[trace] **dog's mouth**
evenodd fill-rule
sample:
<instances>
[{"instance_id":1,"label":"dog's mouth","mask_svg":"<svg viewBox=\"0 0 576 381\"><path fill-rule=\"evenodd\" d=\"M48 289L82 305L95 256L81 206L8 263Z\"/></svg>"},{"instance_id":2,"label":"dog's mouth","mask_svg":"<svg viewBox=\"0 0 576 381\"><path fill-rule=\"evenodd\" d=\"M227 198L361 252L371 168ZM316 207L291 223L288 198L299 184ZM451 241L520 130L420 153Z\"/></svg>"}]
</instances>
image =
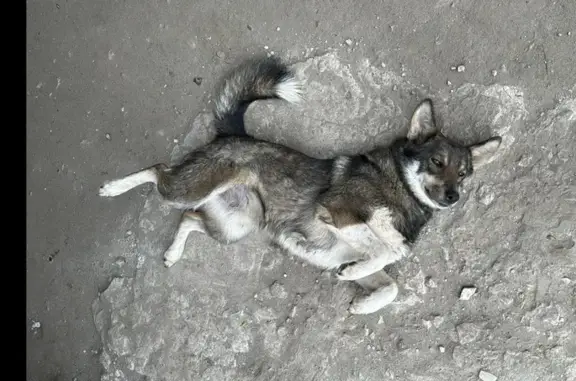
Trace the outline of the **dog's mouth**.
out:
<instances>
[{"instance_id":1,"label":"dog's mouth","mask_svg":"<svg viewBox=\"0 0 576 381\"><path fill-rule=\"evenodd\" d=\"M448 208L453 205L445 201L440 201L435 198L427 187L424 187L425 192L428 197L439 209L443 209Z\"/></svg>"}]
</instances>

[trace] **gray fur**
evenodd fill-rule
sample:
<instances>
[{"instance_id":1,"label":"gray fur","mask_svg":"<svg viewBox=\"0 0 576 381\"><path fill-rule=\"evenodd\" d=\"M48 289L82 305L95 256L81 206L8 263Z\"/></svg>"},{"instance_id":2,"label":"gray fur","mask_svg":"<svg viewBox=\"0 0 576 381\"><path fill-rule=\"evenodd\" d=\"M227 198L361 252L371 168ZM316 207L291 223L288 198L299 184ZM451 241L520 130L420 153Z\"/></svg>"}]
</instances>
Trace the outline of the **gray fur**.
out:
<instances>
[{"instance_id":1,"label":"gray fur","mask_svg":"<svg viewBox=\"0 0 576 381\"><path fill-rule=\"evenodd\" d=\"M434 211L443 207L450 192L457 192L462 179L472 174L473 164L471 150L447 139L438 132L434 121L432 104L428 99L415 111L407 138L399 139L391 144L360 155L329 160L314 159L290 148L248 137L241 118L250 101L275 97L293 101L300 93L290 69L275 60L248 61L227 76L217 95L215 115L217 120L218 136L213 142L191 153L178 165L171 167L157 165L133 175L105 184L101 190L102 196L114 196L144 182L154 182L163 198L172 205L186 210L174 243L165 254L165 264L170 267L181 257L184 246L183 239L190 231L201 231L222 242L235 242L256 230L268 233L270 239L291 253L321 268L336 269L340 279L355 280L371 294L356 299L351 307L352 313L370 313L391 302L398 292L396 284L382 271L384 267L405 255ZM484 150L482 143L473 147L477 155L493 154L496 138L492 138ZM375 244L367 246L354 241L359 234L368 234ZM438 159L442 159L442 168L433 163Z\"/></svg>"}]
</instances>

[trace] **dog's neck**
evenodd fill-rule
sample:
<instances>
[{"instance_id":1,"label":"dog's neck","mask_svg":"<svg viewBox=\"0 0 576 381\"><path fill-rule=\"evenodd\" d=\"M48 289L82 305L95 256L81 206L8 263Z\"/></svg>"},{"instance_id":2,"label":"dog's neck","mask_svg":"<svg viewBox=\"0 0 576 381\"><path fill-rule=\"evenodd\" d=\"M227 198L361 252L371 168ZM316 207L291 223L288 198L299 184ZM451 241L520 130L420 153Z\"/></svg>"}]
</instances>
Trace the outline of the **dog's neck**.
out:
<instances>
[{"instance_id":1,"label":"dog's neck","mask_svg":"<svg viewBox=\"0 0 576 381\"><path fill-rule=\"evenodd\" d=\"M404 149L406 141L405 139L397 139L391 146L383 148L376 149L365 155L380 168L385 168L391 163L396 170L395 175L402 183L406 192L427 212L431 212L443 209L428 196L422 184L421 175L418 171L420 163L414 159L409 157L404 153Z\"/></svg>"}]
</instances>

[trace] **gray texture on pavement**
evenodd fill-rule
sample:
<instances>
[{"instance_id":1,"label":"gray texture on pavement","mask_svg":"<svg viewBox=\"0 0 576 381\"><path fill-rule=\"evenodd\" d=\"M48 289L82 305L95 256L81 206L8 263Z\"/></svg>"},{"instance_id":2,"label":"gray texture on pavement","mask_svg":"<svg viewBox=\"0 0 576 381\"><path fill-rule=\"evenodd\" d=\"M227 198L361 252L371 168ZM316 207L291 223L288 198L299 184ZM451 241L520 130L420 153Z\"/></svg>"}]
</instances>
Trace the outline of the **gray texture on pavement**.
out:
<instances>
[{"instance_id":1,"label":"gray texture on pavement","mask_svg":"<svg viewBox=\"0 0 576 381\"><path fill-rule=\"evenodd\" d=\"M159 380L476 380L493 374L499 380L572 380L576 378L576 248L576 173L576 65L576 3L572 1L405 1L370 2L168 1L89 2L27 1L27 380ZM306 82L306 102L297 107L278 102L259 102L250 108L246 118L255 136L285 144L319 157L358 152L386 142L405 131L407 119L420 98L431 96L447 135L469 142L497 133L504 137L503 151L468 182L461 208L440 213L425 231L412 256L389 269L402 286L397 301L377 314L351 318L345 311L356 289L265 245L259 238L225 247L204 236L192 235L184 259L168 271L160 261L178 220L178 213L163 207L149 185L113 199L100 199L96 193L101 182L159 162L171 162L209 139L210 95L222 72L247 55L271 51L289 60ZM477 287L468 301L458 299L463 286Z\"/></svg>"}]
</instances>

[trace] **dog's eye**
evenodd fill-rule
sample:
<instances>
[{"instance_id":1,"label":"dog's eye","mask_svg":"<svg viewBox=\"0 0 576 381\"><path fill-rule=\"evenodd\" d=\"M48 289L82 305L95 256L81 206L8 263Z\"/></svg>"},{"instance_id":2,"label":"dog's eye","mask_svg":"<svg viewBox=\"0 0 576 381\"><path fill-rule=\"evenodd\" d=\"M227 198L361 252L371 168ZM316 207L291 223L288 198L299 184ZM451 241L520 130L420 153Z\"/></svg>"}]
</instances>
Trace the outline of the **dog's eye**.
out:
<instances>
[{"instance_id":1,"label":"dog's eye","mask_svg":"<svg viewBox=\"0 0 576 381\"><path fill-rule=\"evenodd\" d=\"M462 178L463 177L467 174L463 171L460 171L458 174L458 176Z\"/></svg>"},{"instance_id":2,"label":"dog's eye","mask_svg":"<svg viewBox=\"0 0 576 381\"><path fill-rule=\"evenodd\" d=\"M443 163L439 160L435 158L432 158L431 160L433 164L440 168L443 166Z\"/></svg>"}]
</instances>

